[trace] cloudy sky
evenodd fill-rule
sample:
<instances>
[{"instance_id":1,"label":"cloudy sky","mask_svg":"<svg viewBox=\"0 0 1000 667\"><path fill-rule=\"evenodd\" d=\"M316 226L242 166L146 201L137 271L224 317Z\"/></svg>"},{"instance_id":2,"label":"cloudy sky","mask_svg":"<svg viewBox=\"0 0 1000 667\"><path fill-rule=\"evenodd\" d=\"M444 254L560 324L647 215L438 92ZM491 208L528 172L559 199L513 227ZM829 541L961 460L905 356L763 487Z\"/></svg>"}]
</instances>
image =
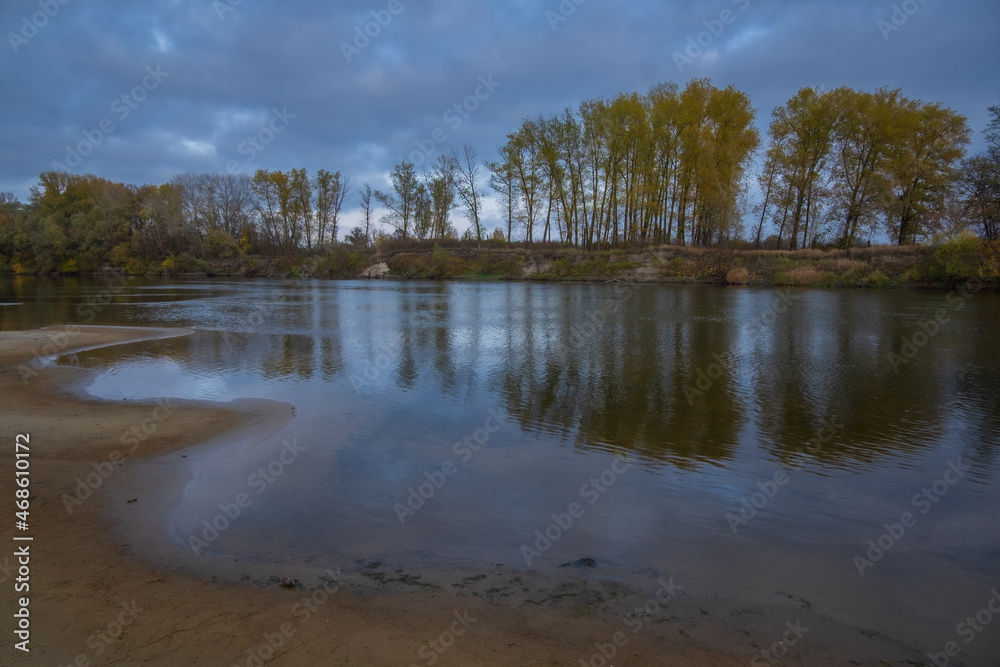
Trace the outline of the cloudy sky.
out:
<instances>
[{"instance_id":1,"label":"cloudy sky","mask_svg":"<svg viewBox=\"0 0 1000 667\"><path fill-rule=\"evenodd\" d=\"M0 187L25 200L39 173L59 164L69 170L137 184L165 182L180 172L306 168L343 171L354 183L386 188L387 173L396 162L471 142L483 158L494 159L496 148L523 117L554 113L587 98L648 89L657 82L709 77L717 86L734 85L750 94L765 130L772 110L802 87L901 88L907 97L940 102L967 116L976 136L971 150L981 150L988 105L1000 104L1000 5L994 0L909 0L905 2L846 0L696 0L686 3L596 0L340 0L181 0L129 3L100 0L5 0L0 7L0 65L4 92L0 112Z\"/></svg>"}]
</instances>

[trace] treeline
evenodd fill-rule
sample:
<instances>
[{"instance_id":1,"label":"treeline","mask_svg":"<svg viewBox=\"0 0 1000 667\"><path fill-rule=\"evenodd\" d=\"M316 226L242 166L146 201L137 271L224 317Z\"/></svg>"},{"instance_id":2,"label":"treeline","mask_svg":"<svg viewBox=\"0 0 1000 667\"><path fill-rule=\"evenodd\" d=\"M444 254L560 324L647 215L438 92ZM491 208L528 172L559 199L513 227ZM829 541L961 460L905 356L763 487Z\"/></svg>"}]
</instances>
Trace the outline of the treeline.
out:
<instances>
[{"instance_id":1,"label":"treeline","mask_svg":"<svg viewBox=\"0 0 1000 667\"><path fill-rule=\"evenodd\" d=\"M163 185L132 186L90 175L44 172L26 204L0 192L0 265L24 271L91 271L110 264L135 273L176 255L204 258L287 256L341 242L343 213L351 201L360 211L361 224L347 232L345 242L359 249L381 239L457 239L456 215L468 224L463 238L563 244L586 249L667 244L723 247L740 238L758 247L784 249L836 245L846 248L886 236L901 245L935 239L938 234L971 227L991 241L1000 237L1000 106L992 107L985 154L964 158L972 134L965 118L940 105L907 99L897 90L883 89L870 93L843 88L824 93L806 87L773 112L759 174L749 173L762 144L750 98L733 87L717 88L707 80L694 80L682 89L671 83L659 84L646 93L583 101L577 110L525 120L507 136L494 161L481 162L471 145L449 151L421 172L409 161L395 165L385 191L366 184L354 191L348 176L324 170L257 171L254 175L184 174ZM500 227L488 231L486 203L492 191L499 204ZM755 177L763 200L752 210L747 193Z\"/></svg>"},{"instance_id":2,"label":"treeline","mask_svg":"<svg viewBox=\"0 0 1000 667\"><path fill-rule=\"evenodd\" d=\"M907 99L897 90L882 89L870 94L843 87L825 94L806 87L773 112L763 170L757 177L763 196L753 227L746 229L746 172L759 143L749 98L732 88L717 89L706 80L695 80L681 92L675 84L658 84L646 96L632 95L584 102L577 113L525 121L500 149L501 161L490 164L510 238L515 227L522 224L526 239L535 239L538 225L543 224L542 238L581 246L662 244L724 245L734 238L750 238L758 248L792 249L834 244L849 248L884 234L900 245L932 239L937 234L972 226L990 240L998 238L1000 223L1000 106L990 108L992 120L986 131L988 152L963 161L971 133L965 118L940 105ZM764 240L767 222L774 234Z\"/></svg>"},{"instance_id":3,"label":"treeline","mask_svg":"<svg viewBox=\"0 0 1000 667\"><path fill-rule=\"evenodd\" d=\"M132 186L89 175L73 175L55 171L42 173L27 206L0 192L0 263L25 272L64 272L93 271L109 264L133 273L146 273L150 262L181 255L208 258L224 258L253 254L274 256L337 241L339 221L351 185L348 178L321 169L311 179L305 169L293 169L287 172L258 170L254 176L223 174L184 174L163 185Z\"/></svg>"}]
</instances>

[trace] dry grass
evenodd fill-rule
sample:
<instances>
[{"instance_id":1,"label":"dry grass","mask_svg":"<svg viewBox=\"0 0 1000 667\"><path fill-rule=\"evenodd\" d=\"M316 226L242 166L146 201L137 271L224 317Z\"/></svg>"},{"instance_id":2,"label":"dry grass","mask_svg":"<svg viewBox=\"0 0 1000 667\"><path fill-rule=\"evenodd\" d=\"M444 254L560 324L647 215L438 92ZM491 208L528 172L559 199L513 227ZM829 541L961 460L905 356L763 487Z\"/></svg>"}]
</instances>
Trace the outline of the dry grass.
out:
<instances>
[{"instance_id":1,"label":"dry grass","mask_svg":"<svg viewBox=\"0 0 1000 667\"><path fill-rule=\"evenodd\" d=\"M842 257L835 259L829 259L822 261L817 265L819 269L843 275L849 275L866 271L868 267L868 263L861 261Z\"/></svg>"},{"instance_id":2,"label":"dry grass","mask_svg":"<svg viewBox=\"0 0 1000 667\"><path fill-rule=\"evenodd\" d=\"M748 284L750 277L748 270L742 267L738 267L731 270L727 273L726 280L728 284L737 285L744 285Z\"/></svg>"},{"instance_id":3,"label":"dry grass","mask_svg":"<svg viewBox=\"0 0 1000 667\"><path fill-rule=\"evenodd\" d=\"M812 267L801 267L789 270L786 274L791 281L791 284L797 286L807 286L811 287L820 285L824 281L825 273Z\"/></svg>"}]
</instances>

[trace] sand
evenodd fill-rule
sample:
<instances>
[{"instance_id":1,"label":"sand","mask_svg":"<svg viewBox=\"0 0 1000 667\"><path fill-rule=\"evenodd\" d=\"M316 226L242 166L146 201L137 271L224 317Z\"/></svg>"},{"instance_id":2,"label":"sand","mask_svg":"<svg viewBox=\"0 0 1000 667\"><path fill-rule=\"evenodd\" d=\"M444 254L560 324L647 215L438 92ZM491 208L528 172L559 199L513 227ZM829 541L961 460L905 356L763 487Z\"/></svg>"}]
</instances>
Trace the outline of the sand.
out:
<instances>
[{"instance_id":1,"label":"sand","mask_svg":"<svg viewBox=\"0 0 1000 667\"><path fill-rule=\"evenodd\" d=\"M179 569L139 555L130 542L157 528L178 482L170 460L180 465L189 447L275 417L258 403L174 405L169 419L157 420L157 402L102 402L87 398L80 389L88 371L35 363L41 348L61 353L165 335L183 335L185 331L89 327L0 333L0 499L7 547L0 554L0 605L4 638L0 659L3 665L582 665L765 665L761 652L773 647L786 655L770 664L809 665L876 665L923 658L917 650L825 614L805 601L788 595L759 600L688 591L628 591L582 567L578 581L547 582L536 574L497 569L461 573L463 584L418 585L370 563L342 572L275 571L234 581L201 571L197 560ZM16 568L13 535L30 535L30 654L14 649L13 633L19 594L13 591ZM15 531L13 460L17 434L30 434L30 530ZM150 433L137 445L131 435L144 425ZM294 589L281 586L284 575L301 581Z\"/></svg>"}]
</instances>

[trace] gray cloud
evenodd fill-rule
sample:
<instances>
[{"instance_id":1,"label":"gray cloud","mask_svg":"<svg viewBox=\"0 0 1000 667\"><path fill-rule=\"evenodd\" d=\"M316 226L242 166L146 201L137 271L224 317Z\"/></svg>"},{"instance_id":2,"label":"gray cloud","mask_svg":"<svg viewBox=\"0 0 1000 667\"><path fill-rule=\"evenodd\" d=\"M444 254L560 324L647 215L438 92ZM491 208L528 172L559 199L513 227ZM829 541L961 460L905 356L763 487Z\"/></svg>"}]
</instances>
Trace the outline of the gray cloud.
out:
<instances>
[{"instance_id":1,"label":"gray cloud","mask_svg":"<svg viewBox=\"0 0 1000 667\"><path fill-rule=\"evenodd\" d=\"M656 82L709 76L717 85L733 84L751 95L764 131L772 110L803 86L900 87L908 97L938 101L968 116L977 137L972 150L980 150L988 106L1000 102L1000 55L994 41L1000 10L993 0L909 0L917 10L885 40L877 21L892 21L893 2L723 0L677 3L586 0L579 5L559 0L478 2L451 0L402 0L400 13L390 14L388 0L262 2L258 0L173 0L134 5L100 0L15 0L0 6L0 62L5 92L0 111L0 187L24 198L39 173L66 159L68 149L108 118L115 128L75 170L133 183L162 182L183 171L223 171L233 159L246 169L329 168L373 184L437 128L445 129L449 144L473 143L487 159L523 117L554 113L583 99L648 88ZM444 121L444 112L476 91L479 77L492 74L502 85L456 128ZM266 127L274 108L296 116L248 165L240 144ZM149 66L170 74L122 119L120 98L142 84ZM722 28L702 53L679 72L674 56L701 32ZM342 48L374 17L390 19L348 63ZM31 38L12 47L10 33L19 35L25 18L43 11L40 5L60 8ZM714 23L729 9L732 22Z\"/></svg>"}]
</instances>

